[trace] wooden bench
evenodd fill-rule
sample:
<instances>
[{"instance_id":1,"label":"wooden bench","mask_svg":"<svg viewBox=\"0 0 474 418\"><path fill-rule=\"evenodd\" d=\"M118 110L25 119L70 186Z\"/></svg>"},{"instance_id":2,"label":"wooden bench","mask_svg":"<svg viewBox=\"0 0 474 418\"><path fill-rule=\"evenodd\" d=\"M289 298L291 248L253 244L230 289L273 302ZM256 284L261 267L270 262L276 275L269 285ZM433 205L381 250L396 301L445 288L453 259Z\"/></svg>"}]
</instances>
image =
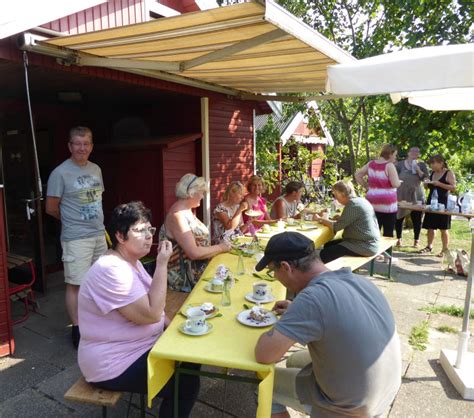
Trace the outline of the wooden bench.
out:
<instances>
[{"instance_id":1,"label":"wooden bench","mask_svg":"<svg viewBox=\"0 0 474 418\"><path fill-rule=\"evenodd\" d=\"M70 401L82 403L87 403L102 406L102 416L107 417L107 407L114 407L122 396L122 392L110 391L95 387L86 382L82 375L66 393L65 392L64 398Z\"/></svg>"},{"instance_id":2,"label":"wooden bench","mask_svg":"<svg viewBox=\"0 0 474 418\"><path fill-rule=\"evenodd\" d=\"M398 240L388 237L381 237L379 247L379 251L376 255L363 257L349 256L341 257L330 262L326 264L326 267L331 270L337 270L341 268L349 268L353 271L359 268L368 263L370 263L369 274L373 277L374 269L374 263L377 256L382 255L389 257L388 274L388 278L392 277L391 276L392 258L392 250Z\"/></svg>"},{"instance_id":3,"label":"wooden bench","mask_svg":"<svg viewBox=\"0 0 474 418\"><path fill-rule=\"evenodd\" d=\"M175 314L179 312L185 301L189 295L189 293L175 291L168 289L167 292L165 311L166 314L170 320L174 318Z\"/></svg>"}]
</instances>

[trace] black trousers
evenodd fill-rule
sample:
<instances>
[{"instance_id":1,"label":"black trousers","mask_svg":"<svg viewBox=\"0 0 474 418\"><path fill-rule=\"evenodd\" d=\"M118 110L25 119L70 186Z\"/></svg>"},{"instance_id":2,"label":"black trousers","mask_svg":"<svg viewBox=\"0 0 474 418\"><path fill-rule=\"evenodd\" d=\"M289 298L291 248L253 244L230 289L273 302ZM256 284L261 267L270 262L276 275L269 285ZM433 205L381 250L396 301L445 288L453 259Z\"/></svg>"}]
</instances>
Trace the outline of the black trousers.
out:
<instances>
[{"instance_id":1,"label":"black trousers","mask_svg":"<svg viewBox=\"0 0 474 418\"><path fill-rule=\"evenodd\" d=\"M333 240L326 243L323 248L320 252L320 257L323 263L325 264L333 260L347 255L352 256L362 256L352 251L340 244L344 240L340 239L336 239L338 240Z\"/></svg>"},{"instance_id":2,"label":"black trousers","mask_svg":"<svg viewBox=\"0 0 474 418\"><path fill-rule=\"evenodd\" d=\"M149 350L140 357L124 372L119 376L110 380L99 382L91 382L92 385L108 390L147 394L147 359ZM197 398L200 386L200 380L199 376L180 374L179 379L179 408L178 412L180 418L188 418ZM173 418L174 400L174 375L162 389L158 395L162 400L158 416L161 418ZM199 369L201 365L189 363L182 363L187 368Z\"/></svg>"},{"instance_id":3,"label":"black trousers","mask_svg":"<svg viewBox=\"0 0 474 418\"><path fill-rule=\"evenodd\" d=\"M415 240L419 240L422 224L422 219L423 213L420 211L411 211L410 213L410 217L412 221L413 225L414 233L414 238ZM399 240L402 236L403 224L405 218L401 218L396 220L396 235Z\"/></svg>"},{"instance_id":4,"label":"black trousers","mask_svg":"<svg viewBox=\"0 0 474 418\"><path fill-rule=\"evenodd\" d=\"M393 237L394 235L394 230L397 218L396 217L396 212L394 213L387 213L375 212L378 223L381 230L383 229L383 236L388 237Z\"/></svg>"}]
</instances>

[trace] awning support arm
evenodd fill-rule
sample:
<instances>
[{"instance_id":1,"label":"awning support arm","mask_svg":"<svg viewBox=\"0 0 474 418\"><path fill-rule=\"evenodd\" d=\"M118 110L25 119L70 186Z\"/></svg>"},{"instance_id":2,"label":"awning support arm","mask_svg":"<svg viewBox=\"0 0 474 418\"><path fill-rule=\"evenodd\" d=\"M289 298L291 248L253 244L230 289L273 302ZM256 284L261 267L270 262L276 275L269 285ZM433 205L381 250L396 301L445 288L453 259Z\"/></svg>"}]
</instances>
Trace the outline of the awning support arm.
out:
<instances>
[{"instance_id":1,"label":"awning support arm","mask_svg":"<svg viewBox=\"0 0 474 418\"><path fill-rule=\"evenodd\" d=\"M237 43L221 49L198 57L190 60L181 62L180 67L181 72L185 71L189 69L206 63L224 58L265 43L287 36L287 33L280 29L274 30L247 40L243 41Z\"/></svg>"}]
</instances>

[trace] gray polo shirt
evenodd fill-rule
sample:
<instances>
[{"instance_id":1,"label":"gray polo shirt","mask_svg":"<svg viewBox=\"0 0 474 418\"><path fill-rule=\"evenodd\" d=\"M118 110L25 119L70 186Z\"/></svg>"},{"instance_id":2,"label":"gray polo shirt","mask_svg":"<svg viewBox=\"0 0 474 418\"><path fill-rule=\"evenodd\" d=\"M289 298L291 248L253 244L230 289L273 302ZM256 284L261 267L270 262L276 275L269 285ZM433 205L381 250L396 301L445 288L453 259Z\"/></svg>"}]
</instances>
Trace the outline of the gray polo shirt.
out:
<instances>
[{"instance_id":1,"label":"gray polo shirt","mask_svg":"<svg viewBox=\"0 0 474 418\"><path fill-rule=\"evenodd\" d=\"M47 191L47 196L60 198L60 209L62 229L61 230L61 241L69 241L93 237L104 234L104 219L102 207L102 194L104 189L101 171L99 166L89 161L85 166L80 166L76 164L69 158L53 170L48 180Z\"/></svg>"},{"instance_id":2,"label":"gray polo shirt","mask_svg":"<svg viewBox=\"0 0 474 418\"><path fill-rule=\"evenodd\" d=\"M369 417L382 414L393 400L401 384L401 356L399 340L393 315L385 298L378 288L365 278L354 274L348 268L332 272L326 272L311 280L307 287L298 294L275 328L284 335L308 347L312 362L297 375L296 387L299 399L302 403L312 405L312 417L335 417L346 416Z\"/></svg>"}]
</instances>

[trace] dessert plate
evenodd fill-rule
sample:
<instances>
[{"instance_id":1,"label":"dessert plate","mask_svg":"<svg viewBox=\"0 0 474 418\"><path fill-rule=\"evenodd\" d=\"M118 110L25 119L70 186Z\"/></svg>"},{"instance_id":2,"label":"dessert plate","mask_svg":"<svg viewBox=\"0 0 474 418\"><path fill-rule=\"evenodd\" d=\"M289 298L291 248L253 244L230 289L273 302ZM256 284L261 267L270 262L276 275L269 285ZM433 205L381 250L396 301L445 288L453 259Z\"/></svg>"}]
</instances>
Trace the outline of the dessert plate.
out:
<instances>
[{"instance_id":1,"label":"dessert plate","mask_svg":"<svg viewBox=\"0 0 474 418\"><path fill-rule=\"evenodd\" d=\"M198 303L197 303L193 303L191 304L187 304L183 306L180 312L183 316L188 317L188 310L191 308L199 308L203 305ZM207 314L204 310L202 311L206 313L206 319L209 319L215 317L219 312L219 311L218 307L214 305L214 309L212 312L208 313Z\"/></svg>"},{"instance_id":2,"label":"dessert plate","mask_svg":"<svg viewBox=\"0 0 474 418\"><path fill-rule=\"evenodd\" d=\"M271 312L268 312L264 321L256 321L249 316L251 309L245 310L239 313L236 317L237 320L244 325L252 327L265 327L270 326L277 322L277 318L275 314Z\"/></svg>"}]
</instances>

